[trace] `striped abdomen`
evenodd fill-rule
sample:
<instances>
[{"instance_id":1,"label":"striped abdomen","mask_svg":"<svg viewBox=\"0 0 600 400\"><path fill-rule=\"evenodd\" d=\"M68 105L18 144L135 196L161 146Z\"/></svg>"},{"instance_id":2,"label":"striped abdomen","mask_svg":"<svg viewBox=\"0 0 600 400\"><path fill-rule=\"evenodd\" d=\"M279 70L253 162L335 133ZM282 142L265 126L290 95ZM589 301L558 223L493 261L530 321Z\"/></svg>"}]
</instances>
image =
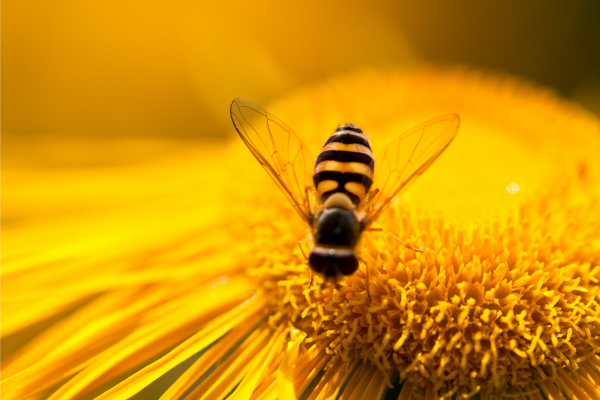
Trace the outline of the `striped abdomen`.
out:
<instances>
[{"instance_id":1,"label":"striped abdomen","mask_svg":"<svg viewBox=\"0 0 600 400\"><path fill-rule=\"evenodd\" d=\"M369 142L360 128L352 124L346 124L339 126L326 142L316 160L315 171L313 178L315 186L322 203L330 196L335 193L340 192L347 195L355 205L360 204L369 190L372 184L375 163Z\"/></svg>"}]
</instances>

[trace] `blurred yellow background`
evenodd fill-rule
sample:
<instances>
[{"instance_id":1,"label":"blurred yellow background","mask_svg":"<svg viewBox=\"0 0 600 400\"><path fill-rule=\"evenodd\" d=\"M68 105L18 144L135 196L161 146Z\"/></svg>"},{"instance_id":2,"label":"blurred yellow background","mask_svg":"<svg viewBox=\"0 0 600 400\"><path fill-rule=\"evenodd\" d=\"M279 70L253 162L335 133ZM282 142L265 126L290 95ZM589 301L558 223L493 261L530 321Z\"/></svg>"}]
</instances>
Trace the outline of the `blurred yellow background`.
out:
<instances>
[{"instance_id":1,"label":"blurred yellow background","mask_svg":"<svg viewBox=\"0 0 600 400\"><path fill-rule=\"evenodd\" d=\"M27 1L7 0L2 3L2 123L4 166L91 165L138 159L172 150L196 138L219 138L232 133L228 110L232 98L241 97L265 106L273 99L333 75L367 67L428 62L465 65L509 73L549 86L600 114L600 3L592 1L548 2L541 0L527 2L433 1L288 1L113 1L96 2L67 0L47 1ZM137 137L152 138L143 148L120 154L121 142ZM115 144L99 150L96 141ZM165 137L182 139L163 143Z\"/></svg>"}]
</instances>

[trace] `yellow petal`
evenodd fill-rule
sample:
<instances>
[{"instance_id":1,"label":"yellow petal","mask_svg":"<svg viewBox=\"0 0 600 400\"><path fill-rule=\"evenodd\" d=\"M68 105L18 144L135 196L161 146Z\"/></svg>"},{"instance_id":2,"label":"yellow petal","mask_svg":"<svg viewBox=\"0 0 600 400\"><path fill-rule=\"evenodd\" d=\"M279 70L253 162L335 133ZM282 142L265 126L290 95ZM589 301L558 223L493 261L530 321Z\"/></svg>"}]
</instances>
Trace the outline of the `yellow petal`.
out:
<instances>
[{"instance_id":1,"label":"yellow petal","mask_svg":"<svg viewBox=\"0 0 600 400\"><path fill-rule=\"evenodd\" d=\"M227 396L235 387L247 374L254 360L259 357L269 342L270 337L272 333L270 327L266 326L262 326L254 332L230 355L199 385L189 394L191 397L201 400L220 400Z\"/></svg>"},{"instance_id":2,"label":"yellow petal","mask_svg":"<svg viewBox=\"0 0 600 400\"><path fill-rule=\"evenodd\" d=\"M174 350L130 377L99 397L101 399L125 399L136 393L159 377L165 372L187 359L213 342L238 324L242 323L254 312L260 312L264 302L258 299L247 301L244 305L222 315L210 322L199 332L178 346ZM68 399L72 398L111 367L121 360L136 347L140 347L144 340L151 340L156 333L147 329L130 338L130 343L136 343L134 348L123 341L121 345L114 347L111 352L106 352L89 367L66 384L53 395L52 399ZM246 292L241 285L237 288L243 296Z\"/></svg>"},{"instance_id":3,"label":"yellow petal","mask_svg":"<svg viewBox=\"0 0 600 400\"><path fill-rule=\"evenodd\" d=\"M286 352L280 364L277 374L277 383L279 390L279 398L286 399L296 400L296 392L294 386L295 369L298 356L299 346L306 337L306 333L292 330L290 334L292 337L288 343Z\"/></svg>"},{"instance_id":4,"label":"yellow petal","mask_svg":"<svg viewBox=\"0 0 600 400\"><path fill-rule=\"evenodd\" d=\"M269 366L280 350L280 347L285 338L285 330L281 326L274 334L267 346L257 355L249 371L243 379L233 395L232 394L232 399L237 400L249 400L252 393L260 384L266 373Z\"/></svg>"},{"instance_id":5,"label":"yellow petal","mask_svg":"<svg viewBox=\"0 0 600 400\"><path fill-rule=\"evenodd\" d=\"M161 397L162 400L178 399L193 385L220 359L240 340L253 329L258 322L261 315L256 315L254 320L252 319L247 320L245 324L238 326L215 344L204 354L197 359L165 392Z\"/></svg>"},{"instance_id":6,"label":"yellow petal","mask_svg":"<svg viewBox=\"0 0 600 400\"><path fill-rule=\"evenodd\" d=\"M340 400L362 400L364 395L367 393L367 389L371 386L374 378L379 371L376 366L367 366L361 373L356 376L353 376L350 382L340 397Z\"/></svg>"}]
</instances>

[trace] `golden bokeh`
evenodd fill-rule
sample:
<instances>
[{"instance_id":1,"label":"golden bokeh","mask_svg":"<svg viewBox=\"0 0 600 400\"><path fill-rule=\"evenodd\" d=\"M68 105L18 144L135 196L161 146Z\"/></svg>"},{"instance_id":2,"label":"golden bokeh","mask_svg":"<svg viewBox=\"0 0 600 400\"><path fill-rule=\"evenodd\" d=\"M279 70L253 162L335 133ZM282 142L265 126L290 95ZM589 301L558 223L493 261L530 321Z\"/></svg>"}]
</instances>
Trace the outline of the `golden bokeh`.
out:
<instances>
[{"instance_id":1,"label":"golden bokeh","mask_svg":"<svg viewBox=\"0 0 600 400\"><path fill-rule=\"evenodd\" d=\"M46 164L68 165L69 153L87 153L77 163L99 164L103 156L87 151L84 143L65 145L64 154L56 155L56 142L74 138L141 137L215 138L230 133L226 109L232 98L241 97L261 105L323 78L365 67L408 64L423 61L466 64L513 73L549 85L595 109L600 68L594 50L598 47L597 6L583 0L561 5L538 0L527 4L484 5L472 0L454 4L438 1L424 3L388 1L368 3L358 1L302 2L283 4L273 1L180 2L168 3L135 1L94 3L60 0L53 3L8 1L3 3L3 84L2 131L9 156L29 145L38 159L45 157L35 146L55 146L45 156ZM140 154L156 154L157 149L148 149ZM10 164L20 161L10 157L5 161Z\"/></svg>"},{"instance_id":2,"label":"golden bokeh","mask_svg":"<svg viewBox=\"0 0 600 400\"><path fill-rule=\"evenodd\" d=\"M11 78L4 82L4 129L7 133L111 136L120 135L209 137L222 134L228 123L227 106L233 97L246 97L261 102L311 81L354 68L383 62L398 63L410 60L412 55L400 30L385 14L385 9L360 2L309 2L293 6L274 1L256 3L239 1L162 3L140 1L95 3L63 1L43 3L8 2L3 9L12 17L4 23L4 52L3 75Z\"/></svg>"}]
</instances>

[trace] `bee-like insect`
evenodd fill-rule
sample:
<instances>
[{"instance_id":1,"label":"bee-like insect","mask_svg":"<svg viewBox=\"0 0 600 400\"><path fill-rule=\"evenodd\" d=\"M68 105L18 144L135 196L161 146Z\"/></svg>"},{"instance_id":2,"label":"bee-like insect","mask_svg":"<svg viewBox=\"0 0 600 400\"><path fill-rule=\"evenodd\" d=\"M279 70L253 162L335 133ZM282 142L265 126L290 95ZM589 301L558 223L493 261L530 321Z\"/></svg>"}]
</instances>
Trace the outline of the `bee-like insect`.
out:
<instances>
[{"instance_id":1,"label":"bee-like insect","mask_svg":"<svg viewBox=\"0 0 600 400\"><path fill-rule=\"evenodd\" d=\"M341 125L331 134L315 160L302 140L284 123L257 105L241 99L234 99L230 110L233 123L241 138L259 162L273 179L296 210L312 229L314 245L306 261L312 270L322 276L325 282L330 281L337 284L341 277L353 274L360 264L355 249L362 232L368 231L385 232L404 245L416 251L423 251L406 245L403 241L381 228L372 228L371 225L394 200L429 167L449 145L456 135L460 120L458 114L448 114L437 117L407 131L392 142L374 159L370 143L361 128L351 123Z\"/></svg>"}]
</instances>

